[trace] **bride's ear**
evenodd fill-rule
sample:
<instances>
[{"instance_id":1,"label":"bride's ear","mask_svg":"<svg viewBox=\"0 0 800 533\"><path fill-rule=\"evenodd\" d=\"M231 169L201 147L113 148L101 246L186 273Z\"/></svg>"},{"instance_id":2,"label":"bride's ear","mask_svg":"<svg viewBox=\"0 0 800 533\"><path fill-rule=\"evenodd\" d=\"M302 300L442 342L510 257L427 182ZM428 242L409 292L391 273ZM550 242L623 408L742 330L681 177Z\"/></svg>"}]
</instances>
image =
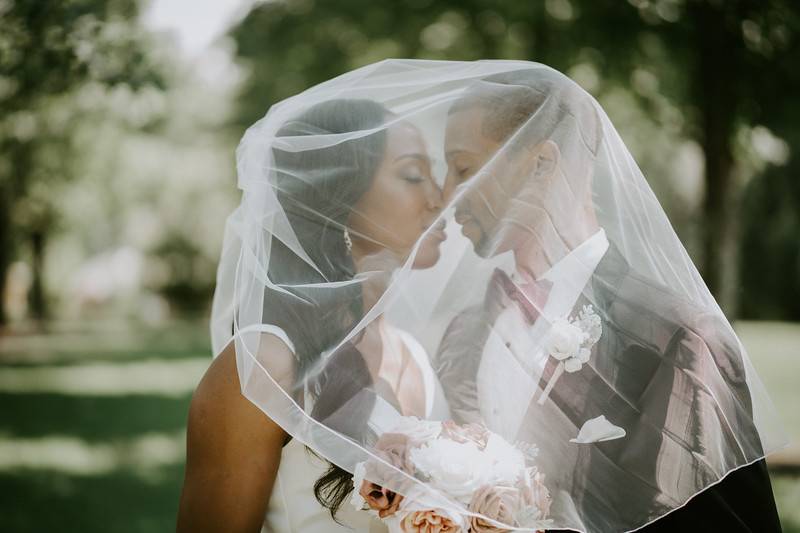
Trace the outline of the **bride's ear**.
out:
<instances>
[{"instance_id":1,"label":"bride's ear","mask_svg":"<svg viewBox=\"0 0 800 533\"><path fill-rule=\"evenodd\" d=\"M556 170L561 156L560 151L556 143L551 140L547 140L538 145L531 155L533 159L532 163L535 167L534 174L538 177L552 177Z\"/></svg>"}]
</instances>

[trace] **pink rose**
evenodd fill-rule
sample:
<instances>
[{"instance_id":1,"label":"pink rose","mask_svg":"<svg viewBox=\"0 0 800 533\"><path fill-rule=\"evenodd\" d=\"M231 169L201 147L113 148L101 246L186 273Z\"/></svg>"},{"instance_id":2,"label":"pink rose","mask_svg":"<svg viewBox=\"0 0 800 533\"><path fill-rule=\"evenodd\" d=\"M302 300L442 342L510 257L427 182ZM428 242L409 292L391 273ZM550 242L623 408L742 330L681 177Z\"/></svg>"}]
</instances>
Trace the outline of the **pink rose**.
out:
<instances>
[{"instance_id":1,"label":"pink rose","mask_svg":"<svg viewBox=\"0 0 800 533\"><path fill-rule=\"evenodd\" d=\"M497 487L486 484L474 493L469 507L470 511L477 513L503 524L514 525L516 514L519 508L521 494L518 489L510 487ZM481 517L471 516L470 521L471 533L494 533L508 531L508 529L503 529Z\"/></svg>"},{"instance_id":2,"label":"pink rose","mask_svg":"<svg viewBox=\"0 0 800 533\"><path fill-rule=\"evenodd\" d=\"M440 515L430 509L425 511L418 511L410 513L404 517L400 524L403 532L408 533L460 533L462 530L458 525L448 518Z\"/></svg>"},{"instance_id":3,"label":"pink rose","mask_svg":"<svg viewBox=\"0 0 800 533\"><path fill-rule=\"evenodd\" d=\"M442 423L442 436L459 443L472 442L477 445L480 450L485 449L489 438L489 432L485 427L480 424L474 423L469 423L464 425L460 425L451 420L448 420Z\"/></svg>"},{"instance_id":4,"label":"pink rose","mask_svg":"<svg viewBox=\"0 0 800 533\"><path fill-rule=\"evenodd\" d=\"M410 438L402 433L383 433L374 446L375 455L382 460L371 460L366 463L366 477L377 480L394 488L402 490L408 485L409 481L404 474L413 474L414 468L409 456ZM366 479L360 484L359 493L371 509L378 511L379 517L383 518L393 515L398 509L404 495Z\"/></svg>"},{"instance_id":5,"label":"pink rose","mask_svg":"<svg viewBox=\"0 0 800 533\"><path fill-rule=\"evenodd\" d=\"M374 446L375 453L389 464L400 470L409 474L413 474L414 468L409 456L409 451L412 446L411 440L408 435L401 433L383 433Z\"/></svg>"},{"instance_id":6,"label":"pink rose","mask_svg":"<svg viewBox=\"0 0 800 533\"><path fill-rule=\"evenodd\" d=\"M394 514L398 510L399 506L403 499L403 496L369 481L364 479L360 488L359 493L364 499L370 508L377 511L380 518L385 518Z\"/></svg>"}]
</instances>

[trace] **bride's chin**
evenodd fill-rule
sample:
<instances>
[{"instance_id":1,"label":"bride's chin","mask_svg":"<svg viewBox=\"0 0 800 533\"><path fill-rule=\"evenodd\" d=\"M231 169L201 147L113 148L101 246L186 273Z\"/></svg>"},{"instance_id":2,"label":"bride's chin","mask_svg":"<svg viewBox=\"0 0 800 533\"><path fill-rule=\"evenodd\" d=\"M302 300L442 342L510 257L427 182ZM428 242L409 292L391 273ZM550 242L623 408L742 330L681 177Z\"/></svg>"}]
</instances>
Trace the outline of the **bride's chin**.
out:
<instances>
[{"instance_id":1,"label":"bride's chin","mask_svg":"<svg viewBox=\"0 0 800 533\"><path fill-rule=\"evenodd\" d=\"M439 247L441 243L424 243L416 255L412 264L412 268L416 270L428 269L434 266L439 260L441 255Z\"/></svg>"}]
</instances>

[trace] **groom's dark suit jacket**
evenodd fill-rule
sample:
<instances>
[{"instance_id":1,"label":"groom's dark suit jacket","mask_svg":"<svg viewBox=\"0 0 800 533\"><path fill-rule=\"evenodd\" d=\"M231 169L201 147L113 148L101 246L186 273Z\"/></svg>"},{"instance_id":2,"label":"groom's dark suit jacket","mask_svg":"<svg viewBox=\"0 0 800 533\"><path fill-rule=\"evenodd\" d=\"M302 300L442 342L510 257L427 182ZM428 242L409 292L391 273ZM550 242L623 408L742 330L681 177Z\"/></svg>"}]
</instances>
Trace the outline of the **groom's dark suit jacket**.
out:
<instances>
[{"instance_id":1,"label":"groom's dark suit jacket","mask_svg":"<svg viewBox=\"0 0 800 533\"><path fill-rule=\"evenodd\" d=\"M638 277L612 243L573 312L590 302L602 318L603 334L593 350L591 362L576 373L563 373L543 406L531 402L518 438L531 441L557 452L574 454L567 462L575 467L568 477L580 515L595 517L594 523L584 523L590 531L615 531L638 526L684 504L684 498L713 483L733 467L755 462L726 476L722 481L692 498L687 504L646 527L643 531L781 531L763 456L761 443L753 426L751 402L739 343L727 324L715 315L693 306L668 289ZM498 284L489 284L483 305L462 312L453 320L441 342L434 364L447 395L452 415L460 422L480 420L476 377L483 348L498 315L509 303ZM564 435L549 436L536 421L559 420L558 427L567 419L574 427L574 435L585 421L603 415L627 431L625 438L585 445L570 444ZM558 362L550 359L538 386L543 389ZM616 517L614 521L602 522L602 516ZM541 433L527 435L534 428ZM610 506L608 513L597 511Z\"/></svg>"}]
</instances>

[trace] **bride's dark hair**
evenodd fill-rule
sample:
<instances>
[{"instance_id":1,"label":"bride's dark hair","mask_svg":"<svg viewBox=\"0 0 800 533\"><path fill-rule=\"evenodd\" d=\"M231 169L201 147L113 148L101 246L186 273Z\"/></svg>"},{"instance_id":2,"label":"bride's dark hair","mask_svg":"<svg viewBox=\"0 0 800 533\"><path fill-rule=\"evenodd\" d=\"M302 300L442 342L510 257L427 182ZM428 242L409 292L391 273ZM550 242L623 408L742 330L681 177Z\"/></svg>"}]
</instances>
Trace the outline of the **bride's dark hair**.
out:
<instances>
[{"instance_id":1,"label":"bride's dark hair","mask_svg":"<svg viewBox=\"0 0 800 533\"><path fill-rule=\"evenodd\" d=\"M348 436L363 438L365 425L372 407L371 396L372 380L363 357L351 341L329 356L325 365L320 364L322 354L340 342L364 314L361 285L356 283L330 288L299 288L292 285L349 281L357 274L343 233L354 206L371 185L385 153L387 131L382 127L391 113L382 105L370 100L338 99L319 103L284 124L276 134L277 138L332 135L377 129L373 132L325 147L295 151L273 147L274 165L273 186L299 243L316 269L276 238L272 239L268 272L271 281L287 290L290 294L268 288L265 293L263 322L280 326L295 345L295 389L291 392L300 402L306 389L315 400L311 416L328 427ZM314 492L318 501L330 511L333 518L353 487L352 474L330 462L329 469L315 483ZM336 416L337 410L358 394L362 417L351 412L342 420Z\"/></svg>"}]
</instances>

